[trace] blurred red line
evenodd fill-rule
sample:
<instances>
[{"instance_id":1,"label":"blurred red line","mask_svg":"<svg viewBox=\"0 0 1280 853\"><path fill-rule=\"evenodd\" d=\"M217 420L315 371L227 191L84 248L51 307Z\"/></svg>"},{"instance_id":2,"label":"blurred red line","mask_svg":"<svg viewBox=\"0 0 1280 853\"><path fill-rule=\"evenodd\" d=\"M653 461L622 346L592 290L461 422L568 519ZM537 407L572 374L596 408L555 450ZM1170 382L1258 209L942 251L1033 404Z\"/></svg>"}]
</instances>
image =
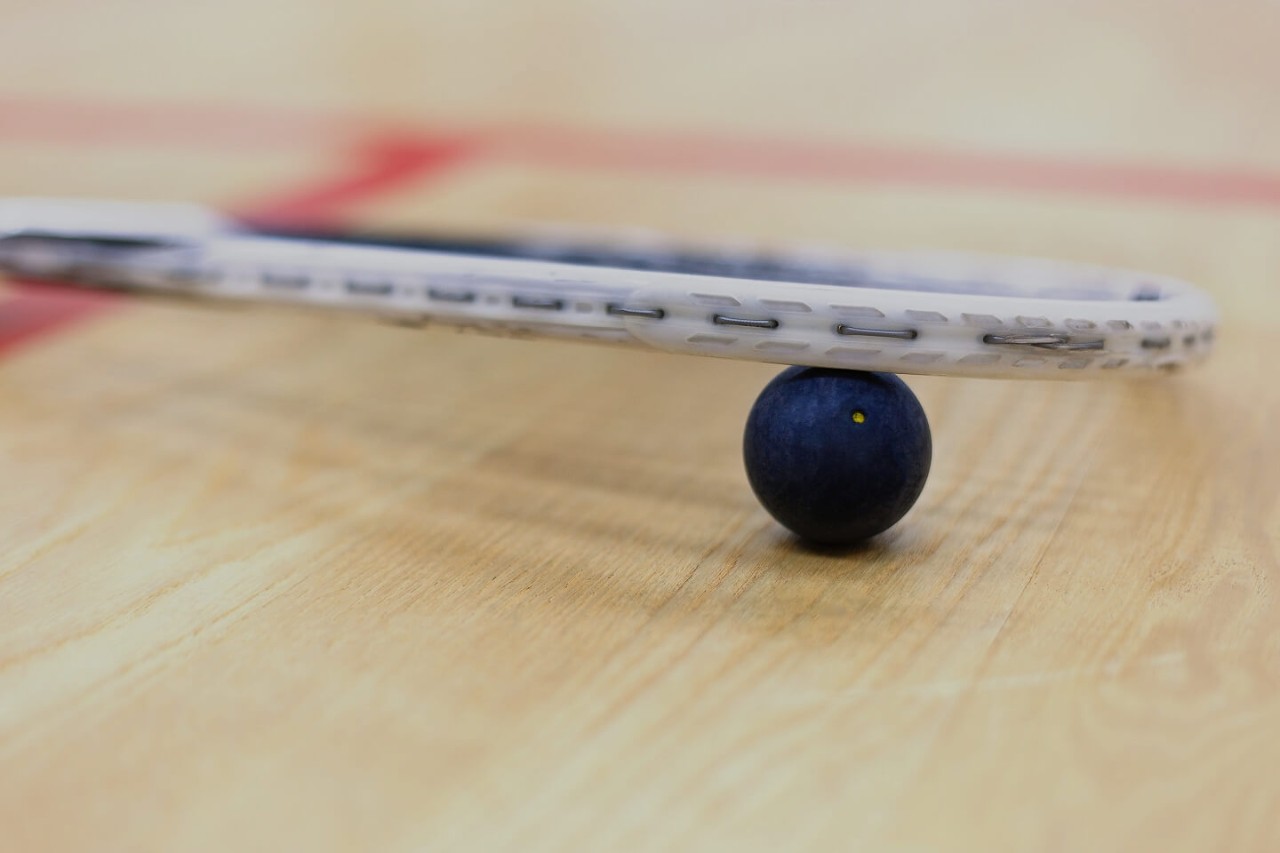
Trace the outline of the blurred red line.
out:
<instances>
[{"instance_id":1,"label":"blurred red line","mask_svg":"<svg viewBox=\"0 0 1280 853\"><path fill-rule=\"evenodd\" d=\"M479 148L476 140L463 137L420 138L387 135L354 149L351 168L334 176L311 182L299 189L273 193L269 199L244 205L240 215L248 222L260 225L319 226L338 226L348 215L354 204L453 168L476 153Z\"/></svg>"},{"instance_id":2,"label":"blurred red line","mask_svg":"<svg viewBox=\"0 0 1280 853\"><path fill-rule=\"evenodd\" d=\"M704 175L727 175L808 181L1051 192L1210 205L1236 205L1280 208L1280 175L1243 170L1159 166L1006 153L889 147L848 143L815 143L694 136L604 133L527 129L520 133L497 138L489 151L494 156L544 165L618 170L676 172Z\"/></svg>"},{"instance_id":3,"label":"blurred red line","mask_svg":"<svg viewBox=\"0 0 1280 853\"><path fill-rule=\"evenodd\" d=\"M190 148L311 150L330 144L350 153L341 172L245 206L243 216L263 224L336 225L349 214L353 205L448 170L478 156L581 169L662 172L794 180L1055 192L1209 205L1241 205L1280 209L1280 175L1241 170L1180 168L993 153L898 148L863 145L515 127L476 133L379 130L359 118L230 106L96 104L0 99L0 140L91 146L110 144ZM116 294L36 285L17 285L13 296L0 302L0 353L108 308Z\"/></svg>"},{"instance_id":4,"label":"blurred red line","mask_svg":"<svg viewBox=\"0 0 1280 853\"><path fill-rule=\"evenodd\" d=\"M470 139L471 154L568 168L666 172L826 182L985 189L1140 199L1199 205L1240 206L1280 209L1280 174L1248 169L1167 166L1027 154L879 146L865 144L516 126L482 128L428 127L389 130L390 125L360 116L224 104L131 104L0 98L0 140L84 146L117 145L245 151L279 150L310 151L326 147L348 148L371 140L394 140L396 145L426 148L451 145L460 138ZM390 178L363 184L370 193L404 183Z\"/></svg>"},{"instance_id":5,"label":"blurred red line","mask_svg":"<svg viewBox=\"0 0 1280 853\"><path fill-rule=\"evenodd\" d=\"M452 168L476 150L474 142L463 138L426 140L389 135L353 150L353 166L334 176L325 176L300 187L245 206L243 217L256 223L301 226L337 225L356 202ZM51 284L19 283L8 300L0 298L0 354L96 315L119 301L120 293L88 290Z\"/></svg>"},{"instance_id":6,"label":"blurred red line","mask_svg":"<svg viewBox=\"0 0 1280 853\"><path fill-rule=\"evenodd\" d=\"M79 288L16 283L7 299L0 297L0 354L79 321L101 313L117 302L117 293L85 290Z\"/></svg>"}]
</instances>

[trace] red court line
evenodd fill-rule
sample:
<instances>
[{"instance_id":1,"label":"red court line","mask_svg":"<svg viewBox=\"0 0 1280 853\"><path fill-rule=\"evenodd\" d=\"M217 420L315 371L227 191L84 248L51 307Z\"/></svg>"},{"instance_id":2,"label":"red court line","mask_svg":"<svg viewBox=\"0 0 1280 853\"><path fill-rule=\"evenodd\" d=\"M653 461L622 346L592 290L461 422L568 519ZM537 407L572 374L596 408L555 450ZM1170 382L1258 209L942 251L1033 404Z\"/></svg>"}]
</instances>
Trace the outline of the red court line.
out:
<instances>
[{"instance_id":1,"label":"red court line","mask_svg":"<svg viewBox=\"0 0 1280 853\"><path fill-rule=\"evenodd\" d=\"M693 135L572 131L529 128L521 132L495 138L489 153L493 156L561 167L719 175L852 184L879 184L917 187L1010 190L1158 201L1195 205L1260 207L1280 210L1280 174L1238 169L1180 167L1007 153L783 140L749 139Z\"/></svg>"},{"instance_id":2,"label":"red court line","mask_svg":"<svg viewBox=\"0 0 1280 853\"><path fill-rule=\"evenodd\" d=\"M1235 206L1280 210L1280 173L1251 169L1165 165L1017 153L833 142L525 126L459 127L446 124L393 128L388 123L352 114L325 113L225 104L58 102L0 98L0 139L74 146L124 145L223 150L292 150L314 152L317 148L367 145L369 140L394 139L401 145L430 147L451 139L469 138L475 155L570 168L665 172L849 184L867 184L1082 195L1206 206Z\"/></svg>"},{"instance_id":3,"label":"red court line","mask_svg":"<svg viewBox=\"0 0 1280 853\"><path fill-rule=\"evenodd\" d=\"M0 356L17 347L106 311L117 301L114 293L36 284L19 283L14 285L12 294L6 299L0 299Z\"/></svg>"},{"instance_id":4,"label":"red court line","mask_svg":"<svg viewBox=\"0 0 1280 853\"><path fill-rule=\"evenodd\" d=\"M353 150L350 168L345 162L337 174L323 176L300 188L280 192L262 200L245 205L242 215L248 220L264 224L304 226L338 225L354 204L366 198L453 168L476 150L472 141L464 139L437 139L429 141L389 136ZM8 300L0 298L0 355L93 317L119 302L122 294L37 283L19 283Z\"/></svg>"},{"instance_id":5,"label":"red court line","mask_svg":"<svg viewBox=\"0 0 1280 853\"><path fill-rule=\"evenodd\" d=\"M477 154L479 146L476 140L463 137L405 137L389 134L358 147L351 152L352 168L289 191L276 191L267 199L243 205L239 216L249 222L260 225L319 226L337 226L350 214L352 206L362 201L420 181L428 175L439 175Z\"/></svg>"},{"instance_id":6,"label":"red court line","mask_svg":"<svg viewBox=\"0 0 1280 853\"><path fill-rule=\"evenodd\" d=\"M1055 192L1205 205L1234 205L1280 209L1280 176L1244 170L1182 168L992 153L668 134L627 133L529 127L441 133L418 129L390 131L358 118L220 105L198 106L56 103L0 99L0 140L55 143L88 147L109 144L236 150L309 150L332 144L350 155L338 173L244 206L243 215L255 222L297 225L338 225L355 204L406 186L480 156L572 168L698 174L808 181ZM28 285L0 305L0 353L102 311L115 295Z\"/></svg>"}]
</instances>

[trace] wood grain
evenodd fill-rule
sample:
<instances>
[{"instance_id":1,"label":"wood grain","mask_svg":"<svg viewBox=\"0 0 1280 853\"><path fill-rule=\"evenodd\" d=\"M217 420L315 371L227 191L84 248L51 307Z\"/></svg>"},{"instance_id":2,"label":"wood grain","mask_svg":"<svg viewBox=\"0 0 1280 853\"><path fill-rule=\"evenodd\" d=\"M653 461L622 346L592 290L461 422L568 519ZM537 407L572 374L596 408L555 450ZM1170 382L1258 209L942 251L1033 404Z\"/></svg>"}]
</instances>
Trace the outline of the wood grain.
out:
<instances>
[{"instance_id":1,"label":"wood grain","mask_svg":"<svg viewBox=\"0 0 1280 853\"><path fill-rule=\"evenodd\" d=\"M1280 169L1276 4L1113 3L934 6L771 0L725 3L350 4L62 0L7 9L0 47L0 193L188 198L242 208L348 176L358 141L393 131L477 138L477 157L325 211L373 226L490 230L540 220L657 227L682 234L1031 253L1157 270L1203 282L1224 309L1219 353L1206 369L1164 382L1097 384L911 379L935 430L934 470L920 503L896 529L853 554L816 553L793 542L754 503L740 466L741 426L770 366L380 326L309 314L130 302L3 355L0 389L0 846L12 850L463 849L1271 850L1280 844L1280 459L1276 454L1280 399L1269 350L1280 333L1280 205L1267 201ZM710 140L905 150L921 165L953 152L1178 172L1236 181L1232 195L1038 183L927 169L822 177L760 172L671 153ZM648 147L644 165L597 157L598 131Z\"/></svg>"}]
</instances>

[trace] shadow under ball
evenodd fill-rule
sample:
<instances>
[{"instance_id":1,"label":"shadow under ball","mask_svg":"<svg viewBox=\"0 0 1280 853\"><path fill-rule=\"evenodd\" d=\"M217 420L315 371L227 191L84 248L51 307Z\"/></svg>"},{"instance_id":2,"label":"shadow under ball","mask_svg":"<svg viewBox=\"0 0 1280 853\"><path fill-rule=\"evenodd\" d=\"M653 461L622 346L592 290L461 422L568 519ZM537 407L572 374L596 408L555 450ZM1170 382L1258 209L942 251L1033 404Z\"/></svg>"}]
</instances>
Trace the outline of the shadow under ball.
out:
<instances>
[{"instance_id":1,"label":"shadow under ball","mask_svg":"<svg viewBox=\"0 0 1280 853\"><path fill-rule=\"evenodd\" d=\"M930 469L932 451L931 434L923 408L909 387L894 374L793 366L775 377L761 392L748 417L744 438L744 460L749 482L760 502L776 520L806 541L825 545L852 545L884 531L905 515L922 491Z\"/></svg>"}]
</instances>

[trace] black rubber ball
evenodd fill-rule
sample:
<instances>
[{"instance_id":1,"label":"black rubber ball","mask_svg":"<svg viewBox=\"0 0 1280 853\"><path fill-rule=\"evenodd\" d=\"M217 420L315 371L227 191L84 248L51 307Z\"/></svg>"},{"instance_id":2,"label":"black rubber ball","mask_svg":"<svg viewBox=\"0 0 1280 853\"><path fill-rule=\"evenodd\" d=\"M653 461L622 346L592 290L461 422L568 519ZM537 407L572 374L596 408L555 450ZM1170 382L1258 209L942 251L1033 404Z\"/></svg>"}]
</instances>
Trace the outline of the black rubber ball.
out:
<instances>
[{"instance_id":1,"label":"black rubber ball","mask_svg":"<svg viewBox=\"0 0 1280 853\"><path fill-rule=\"evenodd\" d=\"M905 383L893 374L792 366L767 384L750 411L744 438L744 460L749 481L760 502L777 521L805 540L822 545L850 545L885 531L906 514L921 493L930 469L932 450L930 427L919 401Z\"/></svg>"}]
</instances>

